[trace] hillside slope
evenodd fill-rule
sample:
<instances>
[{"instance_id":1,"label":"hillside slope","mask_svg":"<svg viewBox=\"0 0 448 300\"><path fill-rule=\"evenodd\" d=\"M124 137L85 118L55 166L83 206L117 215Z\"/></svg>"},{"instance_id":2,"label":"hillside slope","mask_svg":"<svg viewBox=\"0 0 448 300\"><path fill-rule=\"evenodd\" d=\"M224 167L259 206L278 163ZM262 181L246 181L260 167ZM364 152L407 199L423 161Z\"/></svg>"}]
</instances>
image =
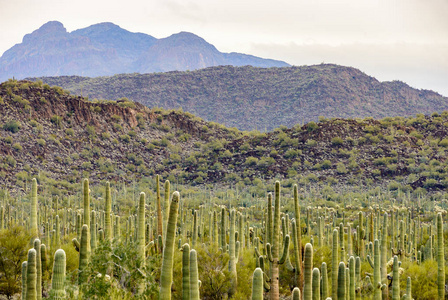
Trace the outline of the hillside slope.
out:
<instances>
[{"instance_id":1,"label":"hillside slope","mask_svg":"<svg viewBox=\"0 0 448 300\"><path fill-rule=\"evenodd\" d=\"M290 127L296 124L316 121L320 115L329 118L347 118L368 117L381 118L389 116L410 116L418 113L429 114L436 111L441 112L448 109L448 98L431 91L414 89L399 81L389 82L381 82L354 68L328 64L310 66L277 68L264 68L223 66L208 68L191 72L175 72L151 74L125 74L108 77L89 78L85 77L47 77L41 79L46 83L62 87L78 95L87 96L91 99L117 99L124 97L137 101L149 107L159 107L167 109L176 109L181 108L206 120L220 123L243 130L252 130L269 131L282 125Z\"/></svg>"},{"instance_id":2,"label":"hillside slope","mask_svg":"<svg viewBox=\"0 0 448 300\"><path fill-rule=\"evenodd\" d=\"M303 185L320 184L342 188L349 186L387 187L392 190L413 191L443 191L448 185L448 113L427 116L386 118L379 121L371 119L357 120L336 119L276 130L269 133L245 133L214 123L206 122L188 113L148 108L138 103L105 101L90 102L80 97L70 96L60 88L52 88L39 82L10 81L0 84L0 184L18 192L32 177L37 176L62 189L74 190L77 183L87 176L94 182L105 180L116 182L131 182L135 179L158 174L175 182L190 184L248 184L259 185L262 179L282 179L286 184L299 183ZM265 189L261 188L257 191L264 193Z\"/></svg>"}]
</instances>

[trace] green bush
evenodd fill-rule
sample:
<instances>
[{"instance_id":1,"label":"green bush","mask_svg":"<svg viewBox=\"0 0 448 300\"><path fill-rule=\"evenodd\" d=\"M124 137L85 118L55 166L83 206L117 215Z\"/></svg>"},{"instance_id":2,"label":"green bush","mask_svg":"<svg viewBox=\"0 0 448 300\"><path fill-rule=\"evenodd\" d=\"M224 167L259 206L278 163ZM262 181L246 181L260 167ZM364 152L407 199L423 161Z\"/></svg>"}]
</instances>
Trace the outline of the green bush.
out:
<instances>
[{"instance_id":1,"label":"green bush","mask_svg":"<svg viewBox=\"0 0 448 300\"><path fill-rule=\"evenodd\" d=\"M20 122L15 120L10 120L12 121L9 121L5 124L3 125L3 129L7 131L9 131L13 133L17 133L21 128L21 124Z\"/></svg>"}]
</instances>

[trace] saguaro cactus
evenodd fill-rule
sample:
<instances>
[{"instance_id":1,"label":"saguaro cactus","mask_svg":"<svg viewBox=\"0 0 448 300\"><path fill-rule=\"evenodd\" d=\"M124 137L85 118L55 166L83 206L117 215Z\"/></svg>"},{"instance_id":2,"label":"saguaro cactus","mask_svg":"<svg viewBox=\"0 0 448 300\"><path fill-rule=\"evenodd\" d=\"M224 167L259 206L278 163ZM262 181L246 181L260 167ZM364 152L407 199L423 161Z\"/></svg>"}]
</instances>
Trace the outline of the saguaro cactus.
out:
<instances>
[{"instance_id":1,"label":"saguaro cactus","mask_svg":"<svg viewBox=\"0 0 448 300\"><path fill-rule=\"evenodd\" d=\"M198 269L197 262L197 255L196 250L192 249L190 252L190 300L198 300L200 299L199 288Z\"/></svg>"},{"instance_id":2,"label":"saguaro cactus","mask_svg":"<svg viewBox=\"0 0 448 300\"><path fill-rule=\"evenodd\" d=\"M168 218L169 208L170 185L170 181L168 180L166 180L164 184L164 193L163 212L163 232L166 234ZM163 240L164 242L165 244L165 235Z\"/></svg>"},{"instance_id":3,"label":"saguaro cactus","mask_svg":"<svg viewBox=\"0 0 448 300\"><path fill-rule=\"evenodd\" d=\"M443 227L442 213L438 213L437 218L437 258L438 270L437 274L438 294L439 299L445 299L445 267L444 250Z\"/></svg>"},{"instance_id":4,"label":"saguaro cactus","mask_svg":"<svg viewBox=\"0 0 448 300\"><path fill-rule=\"evenodd\" d=\"M105 213L104 217L105 229L105 237L107 241L111 241L112 239L111 210L111 198L110 183L106 181L105 198Z\"/></svg>"},{"instance_id":5,"label":"saguaro cactus","mask_svg":"<svg viewBox=\"0 0 448 300\"><path fill-rule=\"evenodd\" d=\"M332 252L332 298L333 300L337 300L338 298L338 272L336 271L338 267L339 260L338 255L338 233L337 229L333 229Z\"/></svg>"},{"instance_id":6,"label":"saguaro cactus","mask_svg":"<svg viewBox=\"0 0 448 300\"><path fill-rule=\"evenodd\" d=\"M22 264L22 269L21 267L22 273L22 298L20 299L26 299L27 281L27 261L24 261Z\"/></svg>"},{"instance_id":7,"label":"saguaro cactus","mask_svg":"<svg viewBox=\"0 0 448 300\"><path fill-rule=\"evenodd\" d=\"M252 300L263 300L263 270L262 272L261 268L256 268L253 274L252 293Z\"/></svg>"},{"instance_id":8,"label":"saguaro cactus","mask_svg":"<svg viewBox=\"0 0 448 300\"><path fill-rule=\"evenodd\" d=\"M157 235L163 236L163 228L162 211L161 207L160 190L160 179L159 175L156 175L156 198L157 218Z\"/></svg>"},{"instance_id":9,"label":"saguaro cactus","mask_svg":"<svg viewBox=\"0 0 448 300\"><path fill-rule=\"evenodd\" d=\"M85 277L84 270L87 266L89 262L90 256L90 251L89 246L90 242L89 237L89 231L88 227L85 223L82 227L81 235L81 239L79 247L79 265L78 284L80 285L84 283L85 281Z\"/></svg>"},{"instance_id":10,"label":"saguaro cactus","mask_svg":"<svg viewBox=\"0 0 448 300\"><path fill-rule=\"evenodd\" d=\"M30 206L31 204L30 212L31 210L30 221L30 227L31 233L33 238L38 238L39 233L38 230L37 205L38 207L37 188L37 182L36 178L33 178L32 181L31 202Z\"/></svg>"},{"instance_id":11,"label":"saguaro cactus","mask_svg":"<svg viewBox=\"0 0 448 300\"><path fill-rule=\"evenodd\" d=\"M275 185L274 213L273 220L272 243L272 253L271 270L270 300L279 300L279 284L278 280L279 276L279 246L280 224L280 182L276 180Z\"/></svg>"},{"instance_id":12,"label":"saguaro cactus","mask_svg":"<svg viewBox=\"0 0 448 300\"><path fill-rule=\"evenodd\" d=\"M369 255L367 255L367 258L370 264L374 271L373 275L374 299L375 300L381 300L382 298L382 289L386 288L385 283L384 286L381 282L380 263L380 258L379 241L376 239L374 242L374 259L373 263Z\"/></svg>"},{"instance_id":13,"label":"saguaro cactus","mask_svg":"<svg viewBox=\"0 0 448 300\"><path fill-rule=\"evenodd\" d=\"M313 292L312 287L312 279L313 257L313 246L309 243L308 242L305 246L304 259L304 280L303 295L303 299L306 300L311 300Z\"/></svg>"},{"instance_id":14,"label":"saguaro cactus","mask_svg":"<svg viewBox=\"0 0 448 300\"><path fill-rule=\"evenodd\" d=\"M230 289L229 294L230 297L236 293L237 285L237 275L236 262L238 258L236 256L235 251L236 253L235 238L235 216L236 212L233 208L230 212L230 222L229 245L229 268L231 285Z\"/></svg>"},{"instance_id":15,"label":"saguaro cactus","mask_svg":"<svg viewBox=\"0 0 448 300\"><path fill-rule=\"evenodd\" d=\"M300 289L297 287L296 286L293 290L292 295L292 300L301 300L301 296Z\"/></svg>"},{"instance_id":16,"label":"saguaro cactus","mask_svg":"<svg viewBox=\"0 0 448 300\"><path fill-rule=\"evenodd\" d=\"M26 280L27 281L26 286L26 300L37 300L37 296L36 285L37 281L36 266L36 250L33 248L28 251L27 271Z\"/></svg>"},{"instance_id":17,"label":"saguaro cactus","mask_svg":"<svg viewBox=\"0 0 448 300\"><path fill-rule=\"evenodd\" d=\"M183 255L182 258L182 299L185 300L189 300L190 298L190 248L189 244L184 244L182 248Z\"/></svg>"},{"instance_id":18,"label":"saguaro cactus","mask_svg":"<svg viewBox=\"0 0 448 300\"><path fill-rule=\"evenodd\" d=\"M146 256L145 253L145 245L146 247L145 238L145 194L143 191L140 195L138 211L138 216L137 239L137 249L138 255L140 262L140 268L144 270ZM141 278L138 283L138 293L140 294L144 292L145 287L145 283L144 278Z\"/></svg>"},{"instance_id":19,"label":"saguaro cactus","mask_svg":"<svg viewBox=\"0 0 448 300\"><path fill-rule=\"evenodd\" d=\"M338 287L337 291L338 299L346 299L346 276L346 269L344 261L339 263L338 274Z\"/></svg>"},{"instance_id":20,"label":"saguaro cactus","mask_svg":"<svg viewBox=\"0 0 448 300\"><path fill-rule=\"evenodd\" d=\"M399 268L398 257L395 255L393 259L393 268L392 287L392 300L400 300L400 285L399 272Z\"/></svg>"},{"instance_id":21,"label":"saguaro cactus","mask_svg":"<svg viewBox=\"0 0 448 300\"><path fill-rule=\"evenodd\" d=\"M166 240L165 246L163 250L162 266L161 271L161 285L160 290L159 299L167 300L171 300L171 286L173 275L173 258L174 254L175 234L179 202L180 195L178 191L173 193L170 207L167 227ZM192 276L191 271L190 272L190 276ZM192 288L191 284L189 288Z\"/></svg>"},{"instance_id":22,"label":"saguaro cactus","mask_svg":"<svg viewBox=\"0 0 448 300\"><path fill-rule=\"evenodd\" d=\"M51 299L58 300L66 299L66 294L64 284L66 273L66 255L64 249L58 249L55 253L54 259L52 283L51 287L50 294Z\"/></svg>"},{"instance_id":23,"label":"saguaro cactus","mask_svg":"<svg viewBox=\"0 0 448 300\"><path fill-rule=\"evenodd\" d=\"M83 204L84 208L83 217L83 223L81 224L87 224L85 225L90 226L90 196L89 181L86 177L83 182Z\"/></svg>"},{"instance_id":24,"label":"saguaro cactus","mask_svg":"<svg viewBox=\"0 0 448 300\"><path fill-rule=\"evenodd\" d=\"M36 298L37 300L41 300L42 298L42 268L41 253L40 249L41 247L41 243L39 239L35 239L34 242L34 248L36 252Z\"/></svg>"},{"instance_id":25,"label":"saguaro cactus","mask_svg":"<svg viewBox=\"0 0 448 300\"><path fill-rule=\"evenodd\" d=\"M318 268L314 268L312 272L312 299L315 300L319 300L321 299L320 294L320 272Z\"/></svg>"}]
</instances>

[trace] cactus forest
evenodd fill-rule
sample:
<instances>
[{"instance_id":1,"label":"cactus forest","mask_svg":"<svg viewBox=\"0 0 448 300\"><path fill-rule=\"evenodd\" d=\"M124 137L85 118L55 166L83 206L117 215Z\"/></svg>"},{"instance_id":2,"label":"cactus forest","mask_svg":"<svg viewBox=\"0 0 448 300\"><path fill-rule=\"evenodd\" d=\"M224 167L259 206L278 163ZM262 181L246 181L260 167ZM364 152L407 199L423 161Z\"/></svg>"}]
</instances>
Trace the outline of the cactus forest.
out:
<instances>
[{"instance_id":1,"label":"cactus forest","mask_svg":"<svg viewBox=\"0 0 448 300\"><path fill-rule=\"evenodd\" d=\"M19 293L22 299L219 299L337 299L341 300L364 299L445 299L446 279L444 236L444 211L428 198L402 194L395 198L388 192L357 198L348 198L337 204L322 201L322 194L317 190L300 188L296 185L286 187L276 180L266 191L266 197L257 197L238 189L218 190L192 190L180 185L175 185L180 191L174 191L170 181L164 181L158 175L146 182L145 192L136 191L141 185L130 187L122 186L120 192L107 181L104 186L90 186L87 178L79 186L79 193L64 199L44 197L45 189L34 177L28 195L19 200L5 193L1 208L2 248L2 292L13 300ZM5 259L6 251L15 252L14 261Z\"/></svg>"}]
</instances>

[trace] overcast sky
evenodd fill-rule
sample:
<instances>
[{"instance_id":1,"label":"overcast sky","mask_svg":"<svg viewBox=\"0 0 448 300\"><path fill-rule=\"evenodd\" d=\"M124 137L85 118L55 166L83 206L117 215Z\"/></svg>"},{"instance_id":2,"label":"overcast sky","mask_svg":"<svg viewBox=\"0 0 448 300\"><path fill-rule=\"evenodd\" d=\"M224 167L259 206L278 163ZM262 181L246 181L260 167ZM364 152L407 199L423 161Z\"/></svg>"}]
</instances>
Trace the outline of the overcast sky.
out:
<instances>
[{"instance_id":1,"label":"overcast sky","mask_svg":"<svg viewBox=\"0 0 448 300\"><path fill-rule=\"evenodd\" d=\"M101 22L112 22L129 31L147 33L159 39L181 31L193 32L214 45L222 52L240 52L268 58L283 60L294 65L309 65L324 62L356 67L379 80L401 80L416 88L432 89L448 97L448 0L251 0L110 0L106 1L84 0L0 0L0 54L21 41L24 36L50 20L59 20L70 31Z\"/></svg>"}]
</instances>

